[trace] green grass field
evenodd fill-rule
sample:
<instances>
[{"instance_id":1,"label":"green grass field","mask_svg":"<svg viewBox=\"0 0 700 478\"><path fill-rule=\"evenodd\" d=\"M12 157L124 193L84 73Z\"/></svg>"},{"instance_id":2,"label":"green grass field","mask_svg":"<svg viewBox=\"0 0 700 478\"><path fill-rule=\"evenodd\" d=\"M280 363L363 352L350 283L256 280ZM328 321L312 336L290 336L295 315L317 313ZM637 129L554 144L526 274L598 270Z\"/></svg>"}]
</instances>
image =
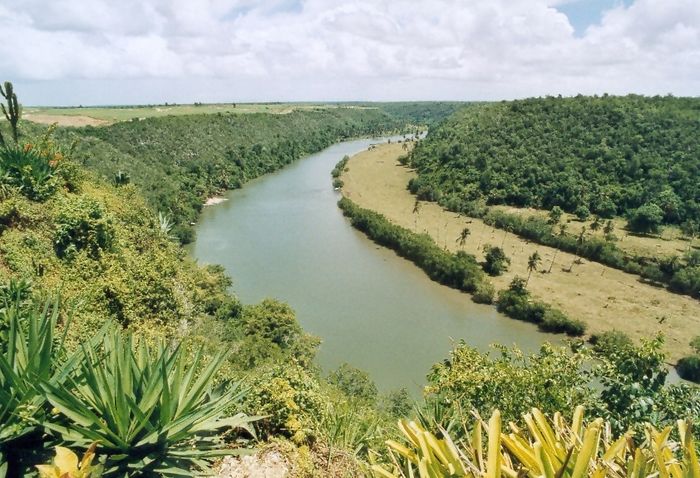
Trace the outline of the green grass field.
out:
<instances>
[{"instance_id":1,"label":"green grass field","mask_svg":"<svg viewBox=\"0 0 700 478\"><path fill-rule=\"evenodd\" d=\"M130 120L136 118L144 118L177 115L226 113L236 113L240 114L257 113L285 114L297 110L306 110L322 108L334 108L348 105L332 104L302 103L240 103L236 104L229 103L225 104L204 104L200 106L190 105L125 106L85 107L24 107L24 112L28 119L45 117L47 116L59 118L74 117L86 117L107 122L114 122Z\"/></svg>"}]
</instances>

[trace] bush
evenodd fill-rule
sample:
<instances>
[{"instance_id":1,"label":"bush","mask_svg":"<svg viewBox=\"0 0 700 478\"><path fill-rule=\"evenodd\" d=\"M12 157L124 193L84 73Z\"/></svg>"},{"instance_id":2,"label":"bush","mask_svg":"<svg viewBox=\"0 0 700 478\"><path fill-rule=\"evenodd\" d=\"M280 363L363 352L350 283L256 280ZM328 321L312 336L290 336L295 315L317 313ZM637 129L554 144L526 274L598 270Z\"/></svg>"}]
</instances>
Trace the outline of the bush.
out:
<instances>
[{"instance_id":1,"label":"bush","mask_svg":"<svg viewBox=\"0 0 700 478\"><path fill-rule=\"evenodd\" d=\"M305 443L314 438L314 419L323 413L323 401L318 382L307 370L296 364L292 363L276 365L253 375L250 392L245 396L245 406L249 412L264 416L256 425L261 438L266 439L274 435L280 435L291 438L297 444Z\"/></svg>"},{"instance_id":2,"label":"bush","mask_svg":"<svg viewBox=\"0 0 700 478\"><path fill-rule=\"evenodd\" d=\"M676 370L681 378L698 383L700 383L700 355L691 355L693 356L684 357L679 360L676 366Z\"/></svg>"},{"instance_id":3,"label":"bush","mask_svg":"<svg viewBox=\"0 0 700 478\"><path fill-rule=\"evenodd\" d=\"M443 250L427 234L417 234L407 229L392 224L382 215L372 211L360 208L347 198L341 198L338 204L345 216L349 217L353 226L364 233L372 240L378 244L396 251L398 255L411 261L426 272L430 278L444 285L467 292L473 293L482 282L486 280L484 275L473 256L462 251L452 254Z\"/></svg>"},{"instance_id":4,"label":"bush","mask_svg":"<svg viewBox=\"0 0 700 478\"><path fill-rule=\"evenodd\" d=\"M63 200L56 221L56 230L54 236L54 243L56 252L59 257L68 258L83 250L87 252L88 256L94 259L98 258L102 252L108 250L112 244L113 235L111 219L100 202L87 196L78 196L69 198Z\"/></svg>"},{"instance_id":5,"label":"bush","mask_svg":"<svg viewBox=\"0 0 700 478\"><path fill-rule=\"evenodd\" d=\"M337 387L347 396L369 404L376 403L378 394L376 386L367 373L348 364L344 363L337 369L329 374L328 378L328 382Z\"/></svg>"},{"instance_id":6,"label":"bush","mask_svg":"<svg viewBox=\"0 0 700 478\"><path fill-rule=\"evenodd\" d=\"M580 205L575 209L574 213L578 220L581 221L585 221L589 218L590 214L590 210L584 205Z\"/></svg>"},{"instance_id":7,"label":"bush","mask_svg":"<svg viewBox=\"0 0 700 478\"><path fill-rule=\"evenodd\" d=\"M663 210L660 207L653 203L647 203L632 211L628 218L627 226L630 231L638 233L655 233L659 231L663 222L664 214Z\"/></svg>"},{"instance_id":8,"label":"bush","mask_svg":"<svg viewBox=\"0 0 700 478\"><path fill-rule=\"evenodd\" d=\"M483 270L492 276L498 276L507 270L511 261L506 255L502 248L499 247L486 245L484 246L485 254L485 261L483 264Z\"/></svg>"},{"instance_id":9,"label":"bush","mask_svg":"<svg viewBox=\"0 0 700 478\"><path fill-rule=\"evenodd\" d=\"M586 327L583 322L569 318L562 312L544 303L532 299L530 294L525 287L524 279L516 276L511 283L508 289L500 291L496 300L497 310L514 319L534 323L543 331L559 333L575 336L579 336L585 333Z\"/></svg>"},{"instance_id":10,"label":"bush","mask_svg":"<svg viewBox=\"0 0 700 478\"><path fill-rule=\"evenodd\" d=\"M624 350L633 347L633 343L629 336L620 331L614 330L612 331L607 331L599 334L595 334L590 337L589 341L593 346L593 350L597 353L603 355L609 355L620 350Z\"/></svg>"},{"instance_id":11,"label":"bush","mask_svg":"<svg viewBox=\"0 0 700 478\"><path fill-rule=\"evenodd\" d=\"M492 304L494 299L495 293L495 288L491 282L483 281L477 285L476 289L472 295L472 299L475 303L488 304Z\"/></svg>"},{"instance_id":12,"label":"bush","mask_svg":"<svg viewBox=\"0 0 700 478\"><path fill-rule=\"evenodd\" d=\"M561 311L550 307L546 311L539 326L540 329L547 332L560 333L565 333L571 336L580 336L585 333L586 327L582 321L578 320L573 320L569 318Z\"/></svg>"},{"instance_id":13,"label":"bush","mask_svg":"<svg viewBox=\"0 0 700 478\"><path fill-rule=\"evenodd\" d=\"M18 147L13 148L9 147L0 149L0 181L19 189L21 193L30 199L43 202L57 190L58 184L54 177L56 164L52 159L28 146L23 149Z\"/></svg>"}]
</instances>

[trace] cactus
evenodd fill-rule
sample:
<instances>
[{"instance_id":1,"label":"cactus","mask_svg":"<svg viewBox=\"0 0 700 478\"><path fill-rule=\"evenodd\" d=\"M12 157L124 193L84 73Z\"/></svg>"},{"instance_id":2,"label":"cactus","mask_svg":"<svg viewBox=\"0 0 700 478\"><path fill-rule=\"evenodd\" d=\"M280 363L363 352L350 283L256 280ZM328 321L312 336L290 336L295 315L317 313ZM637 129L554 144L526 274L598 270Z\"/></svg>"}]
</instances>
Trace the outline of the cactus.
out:
<instances>
[{"instance_id":1,"label":"cactus","mask_svg":"<svg viewBox=\"0 0 700 478\"><path fill-rule=\"evenodd\" d=\"M0 104L2 111L6 118L10 123L12 130L12 135L16 144L18 140L18 124L21 114L21 110L18 102L16 93L14 91L12 83L7 80L4 84L4 88L0 85L0 94L7 100L7 108L4 104ZM5 145L5 142L0 133L0 145Z\"/></svg>"}]
</instances>

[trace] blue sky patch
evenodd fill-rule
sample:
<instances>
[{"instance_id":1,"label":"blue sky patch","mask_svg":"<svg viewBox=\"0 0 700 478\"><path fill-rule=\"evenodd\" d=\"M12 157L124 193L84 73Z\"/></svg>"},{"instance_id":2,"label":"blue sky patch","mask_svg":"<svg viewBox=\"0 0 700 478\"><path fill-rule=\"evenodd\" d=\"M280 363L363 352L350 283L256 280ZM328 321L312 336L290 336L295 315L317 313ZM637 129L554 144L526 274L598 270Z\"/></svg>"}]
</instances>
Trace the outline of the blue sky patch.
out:
<instances>
[{"instance_id":1,"label":"blue sky patch","mask_svg":"<svg viewBox=\"0 0 700 478\"><path fill-rule=\"evenodd\" d=\"M566 14L575 30L575 36L580 37L584 35L586 28L591 25L599 24L601 20L603 12L620 5L630 6L634 0L574 0L574 1L555 7L561 12Z\"/></svg>"}]
</instances>

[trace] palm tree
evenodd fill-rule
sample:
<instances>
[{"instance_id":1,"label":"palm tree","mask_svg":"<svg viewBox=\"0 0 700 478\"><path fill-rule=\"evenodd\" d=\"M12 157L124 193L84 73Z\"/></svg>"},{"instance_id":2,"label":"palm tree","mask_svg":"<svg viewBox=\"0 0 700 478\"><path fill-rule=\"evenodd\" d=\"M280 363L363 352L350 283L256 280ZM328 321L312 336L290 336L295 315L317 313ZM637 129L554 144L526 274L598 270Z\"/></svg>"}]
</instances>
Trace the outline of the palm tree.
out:
<instances>
[{"instance_id":1,"label":"palm tree","mask_svg":"<svg viewBox=\"0 0 700 478\"><path fill-rule=\"evenodd\" d=\"M417 224L418 216L420 212L421 206L421 205L418 199L416 199L413 207L412 214L414 214L414 228L417 232L418 231Z\"/></svg>"},{"instance_id":2,"label":"palm tree","mask_svg":"<svg viewBox=\"0 0 700 478\"><path fill-rule=\"evenodd\" d=\"M547 273L551 273L552 268L555 261L556 256L557 256L559 249L555 248L554 254L552 258L552 260L548 269Z\"/></svg>"},{"instance_id":3,"label":"palm tree","mask_svg":"<svg viewBox=\"0 0 700 478\"><path fill-rule=\"evenodd\" d=\"M608 220L606 223L603 231L605 235L605 239L609 241L613 238L612 234L614 230L614 225L612 220Z\"/></svg>"},{"instance_id":4,"label":"palm tree","mask_svg":"<svg viewBox=\"0 0 700 478\"><path fill-rule=\"evenodd\" d=\"M461 232L456 241L462 248L465 244L467 239L471 233L470 229L468 227L464 227Z\"/></svg>"},{"instance_id":5,"label":"palm tree","mask_svg":"<svg viewBox=\"0 0 700 478\"><path fill-rule=\"evenodd\" d=\"M526 282L526 288L529 283L530 277L533 271L536 271L541 261L541 258L537 250L531 255L529 256L527 265L528 271L528 276Z\"/></svg>"},{"instance_id":6,"label":"palm tree","mask_svg":"<svg viewBox=\"0 0 700 478\"><path fill-rule=\"evenodd\" d=\"M568 227L568 224L564 223L560 223L562 224L559 224L559 235L560 237L565 235Z\"/></svg>"},{"instance_id":7,"label":"palm tree","mask_svg":"<svg viewBox=\"0 0 700 478\"><path fill-rule=\"evenodd\" d=\"M511 227L508 225L507 224L504 228L504 234L501 247L503 249L506 238L508 234L511 230Z\"/></svg>"},{"instance_id":8,"label":"palm tree","mask_svg":"<svg viewBox=\"0 0 700 478\"><path fill-rule=\"evenodd\" d=\"M593 222L591 223L590 227L592 231L596 231L600 229L602 225L601 219L600 217L596 215L594 218Z\"/></svg>"},{"instance_id":9,"label":"palm tree","mask_svg":"<svg viewBox=\"0 0 700 478\"><path fill-rule=\"evenodd\" d=\"M580 233L579 234L576 241L577 245L577 249L574 260L572 262L567 272L571 272L573 267L574 263L580 259L579 255L583 244L584 244L585 240L586 226L583 226Z\"/></svg>"}]
</instances>

